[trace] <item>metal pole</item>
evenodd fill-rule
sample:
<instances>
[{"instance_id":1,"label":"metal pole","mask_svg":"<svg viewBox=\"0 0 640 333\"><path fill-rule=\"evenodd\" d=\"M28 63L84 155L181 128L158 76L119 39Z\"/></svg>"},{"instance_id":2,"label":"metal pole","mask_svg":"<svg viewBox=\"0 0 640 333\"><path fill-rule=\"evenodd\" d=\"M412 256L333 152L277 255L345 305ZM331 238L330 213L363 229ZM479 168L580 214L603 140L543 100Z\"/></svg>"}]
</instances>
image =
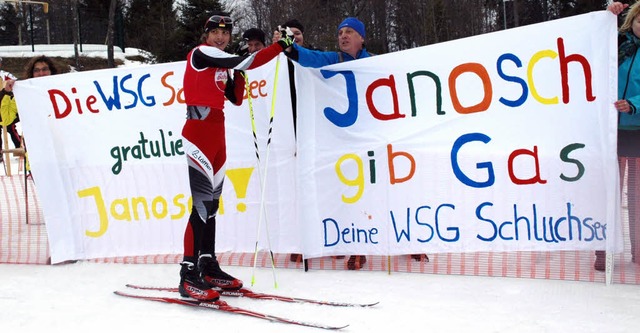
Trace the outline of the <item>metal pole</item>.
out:
<instances>
[{"instance_id":1,"label":"metal pole","mask_svg":"<svg viewBox=\"0 0 640 333\"><path fill-rule=\"evenodd\" d=\"M78 32L78 40L80 51L81 53L82 51L82 43L81 30L82 32L81 21L80 12L77 8L77 1L75 5L76 7L76 12L78 24L77 26Z\"/></svg>"},{"instance_id":2,"label":"metal pole","mask_svg":"<svg viewBox=\"0 0 640 333\"><path fill-rule=\"evenodd\" d=\"M35 52L34 46L34 42L33 23L33 18L32 7L33 6L29 5L29 9L30 25L30 32L31 40L32 52Z\"/></svg>"}]
</instances>

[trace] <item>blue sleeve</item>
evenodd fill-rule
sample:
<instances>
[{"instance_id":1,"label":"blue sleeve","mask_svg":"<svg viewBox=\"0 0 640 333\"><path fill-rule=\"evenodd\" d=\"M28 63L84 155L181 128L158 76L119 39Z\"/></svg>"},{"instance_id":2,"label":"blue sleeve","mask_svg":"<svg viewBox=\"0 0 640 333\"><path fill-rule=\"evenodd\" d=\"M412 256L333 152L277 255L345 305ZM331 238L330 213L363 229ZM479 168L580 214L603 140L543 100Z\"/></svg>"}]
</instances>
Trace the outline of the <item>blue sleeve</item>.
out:
<instances>
[{"instance_id":1,"label":"blue sleeve","mask_svg":"<svg viewBox=\"0 0 640 333\"><path fill-rule=\"evenodd\" d=\"M640 95L636 95L626 99L627 101L630 105L631 109L630 113L631 115L635 115L638 113L637 110L638 106L640 106Z\"/></svg>"},{"instance_id":2,"label":"blue sleeve","mask_svg":"<svg viewBox=\"0 0 640 333\"><path fill-rule=\"evenodd\" d=\"M339 62L339 60L337 52L319 51L306 49L295 44L293 46L296 50L298 54L298 58L297 60L299 64L305 67L319 68L327 65L334 64Z\"/></svg>"}]
</instances>

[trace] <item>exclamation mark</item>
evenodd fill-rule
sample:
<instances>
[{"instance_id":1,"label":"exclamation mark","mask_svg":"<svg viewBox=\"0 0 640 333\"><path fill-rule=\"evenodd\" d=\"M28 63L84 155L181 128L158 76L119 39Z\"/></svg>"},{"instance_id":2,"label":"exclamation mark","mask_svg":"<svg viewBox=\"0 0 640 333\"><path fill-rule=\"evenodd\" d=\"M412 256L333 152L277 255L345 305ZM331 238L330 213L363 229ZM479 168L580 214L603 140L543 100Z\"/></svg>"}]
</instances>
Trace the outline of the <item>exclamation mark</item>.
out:
<instances>
[{"instance_id":1,"label":"exclamation mark","mask_svg":"<svg viewBox=\"0 0 640 333\"><path fill-rule=\"evenodd\" d=\"M236 195L238 199L245 199L250 178L254 170L254 166L249 168L244 168L230 169L226 170L226 176L231 182L234 188ZM245 203L239 202L237 205L237 210L240 212L245 212L247 208Z\"/></svg>"}]
</instances>

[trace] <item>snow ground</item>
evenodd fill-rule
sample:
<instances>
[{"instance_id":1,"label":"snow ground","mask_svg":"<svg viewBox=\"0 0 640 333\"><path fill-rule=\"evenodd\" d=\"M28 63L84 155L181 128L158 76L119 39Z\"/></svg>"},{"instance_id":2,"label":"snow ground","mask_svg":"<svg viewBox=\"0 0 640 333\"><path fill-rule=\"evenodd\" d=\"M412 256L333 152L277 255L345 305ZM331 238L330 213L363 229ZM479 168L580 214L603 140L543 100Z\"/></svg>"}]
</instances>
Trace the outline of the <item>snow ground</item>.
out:
<instances>
[{"instance_id":1,"label":"snow ground","mask_svg":"<svg viewBox=\"0 0 640 333\"><path fill-rule=\"evenodd\" d=\"M294 319L337 325L350 324L343 332L623 332L637 332L640 325L640 289L634 285L627 285L547 280L459 276L361 271L336 271L277 269L275 274L279 287L275 289L272 269L230 266L224 269L242 279L249 285L254 271L257 283L251 288L255 291L310 298L352 302L381 302L373 308L338 308L326 306L234 298L224 298L229 304ZM0 332L36 332L44 329L48 332L113 331L159 330L170 332L186 329L197 331L234 332L319 332L323 330L270 322L239 315L120 297L111 292L126 289L125 284L130 283L170 286L177 285L179 266L174 264L114 264L80 262L66 265L0 265ZM157 295L163 292L142 292Z\"/></svg>"}]
</instances>

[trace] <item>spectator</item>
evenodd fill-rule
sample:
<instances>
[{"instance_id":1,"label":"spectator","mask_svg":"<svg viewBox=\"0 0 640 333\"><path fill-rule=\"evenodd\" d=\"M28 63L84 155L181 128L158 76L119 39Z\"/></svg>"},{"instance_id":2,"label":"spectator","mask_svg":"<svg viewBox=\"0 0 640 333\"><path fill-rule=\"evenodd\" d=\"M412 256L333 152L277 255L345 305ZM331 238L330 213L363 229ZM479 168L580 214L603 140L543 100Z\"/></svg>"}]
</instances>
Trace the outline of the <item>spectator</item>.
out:
<instances>
[{"instance_id":1,"label":"spectator","mask_svg":"<svg viewBox=\"0 0 640 333\"><path fill-rule=\"evenodd\" d=\"M283 24L281 27L290 29L294 36L294 43L305 48L313 50L317 50L310 44L305 42L304 35L304 26L296 19L291 19ZM273 34L272 40L276 41L281 38L281 34L277 29Z\"/></svg>"},{"instance_id":2,"label":"spectator","mask_svg":"<svg viewBox=\"0 0 640 333\"><path fill-rule=\"evenodd\" d=\"M301 45L305 42L302 33L300 35L300 43L296 42L293 46L286 49L285 54L291 59L303 66L317 68L332 64L364 58L370 57L372 54L367 51L365 47L366 30L364 25L361 21L354 17L348 17L339 24L337 32L339 51L335 52L315 50L308 49ZM362 268L366 262L366 256L362 255L351 255L347 261L347 268L350 270L356 270ZM301 32L303 31L302 25L296 20L286 22L284 26L290 28L297 38L294 28ZM419 261L429 261L427 254L412 254L409 258ZM290 260L298 259L296 254L292 254Z\"/></svg>"},{"instance_id":3,"label":"spectator","mask_svg":"<svg viewBox=\"0 0 640 333\"><path fill-rule=\"evenodd\" d=\"M370 57L372 55L366 51L365 45L366 31L363 23L356 18L352 17L348 17L338 26L337 33L339 49L337 52L329 51L310 50L296 43L285 51L286 55L303 66L317 68L324 66L341 62Z\"/></svg>"},{"instance_id":4,"label":"spectator","mask_svg":"<svg viewBox=\"0 0 640 333\"><path fill-rule=\"evenodd\" d=\"M630 6L617 1L610 4L606 9L617 15L629 8L619 29L618 50L618 99L613 105L619 113L618 130L618 159L621 172L621 182L623 182L625 174L624 170L627 169L627 201L629 221L629 229L631 248L631 261L636 264L640 257L640 225L638 207L638 195L640 195L640 180L636 178L640 170L639 160L640 156L640 114L637 109L640 105L640 83L636 77L640 71L640 60L638 60L638 47L640 43L640 2L636 2ZM596 258L593 269L604 272L606 264L605 251L596 251Z\"/></svg>"},{"instance_id":5,"label":"spectator","mask_svg":"<svg viewBox=\"0 0 640 333\"><path fill-rule=\"evenodd\" d=\"M2 58L0 58L0 88L2 89L0 92L0 103L3 101L5 96L9 96L10 100L8 99L3 109L7 112L7 116L0 112L0 149L6 149L3 145L3 136L2 129L6 126L7 131L16 149L21 147L21 139L15 124L20 121L17 116L17 112L15 113L11 111L11 115L9 115L10 109L9 103L13 100L12 86L12 82L17 79L12 73L2 70ZM0 154L0 162L3 162L3 154ZM6 86L11 83L11 88Z\"/></svg>"},{"instance_id":6,"label":"spectator","mask_svg":"<svg viewBox=\"0 0 640 333\"><path fill-rule=\"evenodd\" d=\"M49 57L43 56L36 56L29 61L25 67L25 72L24 76L28 78L33 78L45 76L58 74L58 70L56 65L54 63Z\"/></svg>"},{"instance_id":7,"label":"spectator","mask_svg":"<svg viewBox=\"0 0 640 333\"><path fill-rule=\"evenodd\" d=\"M14 126L19 120L19 116L12 89L16 80L14 78L9 80L5 81L5 86L1 93L2 97L0 100L0 112L2 119L2 125L6 122L11 122ZM31 58L25 67L25 72L24 76L28 78L32 78L57 74L58 72L57 68L51 59L45 56L36 56L38 57ZM18 149L21 145L21 139L16 130L16 134L18 137L17 145L14 139L14 144ZM10 127L7 127L10 132Z\"/></svg>"},{"instance_id":8,"label":"spectator","mask_svg":"<svg viewBox=\"0 0 640 333\"><path fill-rule=\"evenodd\" d=\"M249 54L252 54L266 47L266 35L261 29L255 28L250 28L243 33L243 38L246 42L248 49L247 49Z\"/></svg>"},{"instance_id":9,"label":"spectator","mask_svg":"<svg viewBox=\"0 0 640 333\"><path fill-rule=\"evenodd\" d=\"M189 180L193 205L184 236L184 256L181 264L179 290L182 296L208 301L217 300L220 295L215 289L236 290L242 287L242 281L228 274L222 270L215 256L216 216L225 175L226 153L224 114L223 110L225 98L237 105L241 105L245 87L245 81L241 71L255 68L268 62L277 56L285 48L294 42L289 36L285 36L276 43L248 56L234 56L224 51L230 43L234 20L226 12L217 12L205 22L201 44L188 52L183 84L185 100L187 107L187 118L182 131L185 144L184 148L187 158Z\"/></svg>"},{"instance_id":10,"label":"spectator","mask_svg":"<svg viewBox=\"0 0 640 333\"><path fill-rule=\"evenodd\" d=\"M349 17L340 24L337 32L340 51L336 52L328 52L317 50L311 50L304 47L303 26L296 20L291 20L284 24L284 27L288 27L293 32L296 43L291 47L285 50L285 54L291 59L306 67L319 67L340 62L369 57L371 55L365 50L364 43L364 39L366 35L364 24L355 18ZM347 263L347 268L351 270L361 269L366 262L366 256L360 255L349 256ZM292 254L290 260L293 261L300 260L298 254ZM274 38L280 34L274 34Z\"/></svg>"}]
</instances>

